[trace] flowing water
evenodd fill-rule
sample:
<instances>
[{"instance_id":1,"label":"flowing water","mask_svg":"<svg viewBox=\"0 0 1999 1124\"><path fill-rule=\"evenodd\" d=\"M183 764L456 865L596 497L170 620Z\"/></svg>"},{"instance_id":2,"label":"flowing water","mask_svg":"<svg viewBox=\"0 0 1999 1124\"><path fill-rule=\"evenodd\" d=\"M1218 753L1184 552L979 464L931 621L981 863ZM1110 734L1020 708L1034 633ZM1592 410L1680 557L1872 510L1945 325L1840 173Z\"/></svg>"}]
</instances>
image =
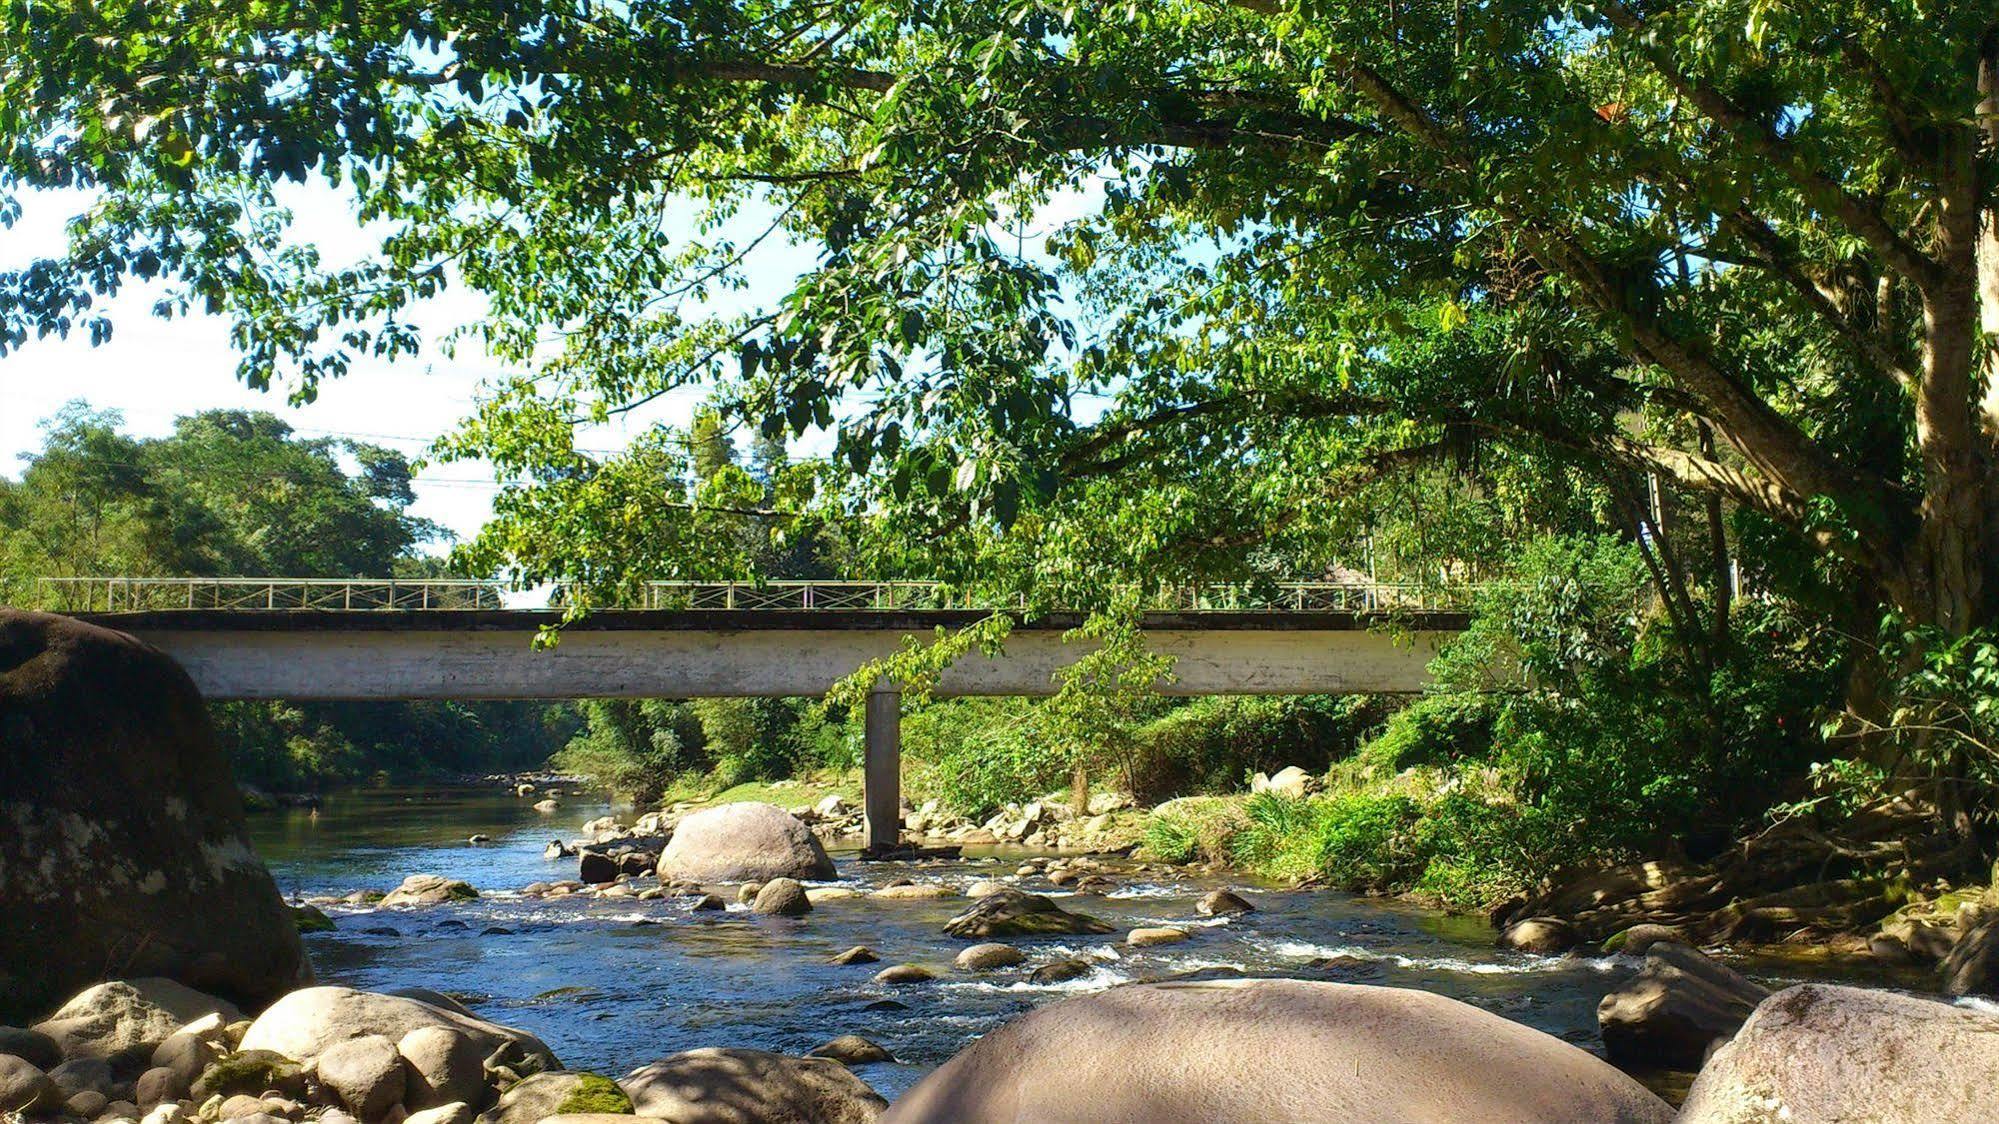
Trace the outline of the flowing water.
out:
<instances>
[{"instance_id":1,"label":"flowing water","mask_svg":"<svg viewBox=\"0 0 1999 1124\"><path fill-rule=\"evenodd\" d=\"M305 938L319 980L373 990L420 985L453 994L485 1017L529 1030L547 1041L567 1066L617 1075L669 1053L702 1046L746 1046L800 1054L843 1032L861 1034L885 1046L898 1060L856 1070L890 1099L982 1033L1042 1003L1073 993L1193 972L1283 976L1423 988L1455 997L1598 1050L1597 1000L1637 967L1612 957L1549 958L1496 950L1484 924L1332 892L1288 890L1231 877L1113 873L1120 890L1063 901L1120 929L1166 923L1193 928L1191 941L1125 950L1116 935L1015 940L1031 955L1028 967L978 975L953 970L952 959L965 943L942 935L941 926L968 901L833 899L799 919L759 916L733 904L727 912L693 912L687 899L522 899L516 891L529 883L574 878L575 859L544 861L541 850L551 838L574 838L583 821L609 812L609 805L571 797L552 818L499 790L377 790L336 794L315 814L296 809L251 817L253 842L290 898L392 888L411 872L465 879L482 892L478 901L411 910L330 910L338 929ZM961 886L980 878L1011 879L1026 850L996 849L945 863L862 863L836 850L842 884L867 889L901 877ZM1221 885L1237 888L1259 908L1234 920L1200 918L1193 907L1202 894ZM1066 955L1092 961L1092 974L1048 987L1025 983L1027 968ZM938 982L894 987L869 982L879 966L918 963L938 973ZM883 965L833 966L828 957L858 943L876 949ZM1061 895L1039 879L1019 879L1024 889Z\"/></svg>"}]
</instances>

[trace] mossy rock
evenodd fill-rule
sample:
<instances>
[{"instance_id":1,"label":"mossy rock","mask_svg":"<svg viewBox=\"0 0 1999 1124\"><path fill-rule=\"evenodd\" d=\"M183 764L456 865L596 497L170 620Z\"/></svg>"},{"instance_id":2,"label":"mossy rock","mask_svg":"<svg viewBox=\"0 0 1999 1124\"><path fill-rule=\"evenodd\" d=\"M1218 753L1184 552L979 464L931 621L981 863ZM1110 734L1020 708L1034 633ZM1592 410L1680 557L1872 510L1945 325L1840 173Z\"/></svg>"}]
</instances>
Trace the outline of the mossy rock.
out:
<instances>
[{"instance_id":1,"label":"mossy rock","mask_svg":"<svg viewBox=\"0 0 1999 1124\"><path fill-rule=\"evenodd\" d=\"M301 1068L297 1062L276 1052L264 1050L248 1050L229 1054L209 1066L192 1086L192 1097L197 1103L216 1095L227 1096L237 1094L257 1095L273 1089L288 1093L302 1089Z\"/></svg>"},{"instance_id":2,"label":"mossy rock","mask_svg":"<svg viewBox=\"0 0 1999 1124\"><path fill-rule=\"evenodd\" d=\"M581 1073L572 1089L557 1107L557 1114L633 1114L633 1104L623 1089L610 1079L594 1073Z\"/></svg>"},{"instance_id":3,"label":"mossy rock","mask_svg":"<svg viewBox=\"0 0 1999 1124\"><path fill-rule=\"evenodd\" d=\"M292 907L292 914L297 929L301 934L309 933L330 932L336 928L334 921L324 911L313 905L307 904Z\"/></svg>"}]
</instances>

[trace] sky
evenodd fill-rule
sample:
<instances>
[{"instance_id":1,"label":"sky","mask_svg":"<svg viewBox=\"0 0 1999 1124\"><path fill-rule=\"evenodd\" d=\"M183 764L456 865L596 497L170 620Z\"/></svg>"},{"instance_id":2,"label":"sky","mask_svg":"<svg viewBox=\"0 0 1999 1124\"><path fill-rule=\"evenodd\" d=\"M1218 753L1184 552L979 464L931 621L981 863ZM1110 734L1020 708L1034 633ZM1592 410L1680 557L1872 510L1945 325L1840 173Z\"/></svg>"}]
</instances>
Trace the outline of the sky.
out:
<instances>
[{"instance_id":1,"label":"sky","mask_svg":"<svg viewBox=\"0 0 1999 1124\"><path fill-rule=\"evenodd\" d=\"M292 408L282 388L254 391L237 380L226 318L201 314L168 321L152 315L151 306L164 289L156 285L133 285L104 305L115 328L110 342L93 348L83 334L37 340L0 359L0 475L18 479L22 456L42 447L42 422L73 399L123 413L127 432L144 437L166 434L177 416L213 408L258 409L279 415L304 435L353 438L417 455L471 411L483 385L513 373L469 346L448 357L433 348L417 358L388 361L358 358L347 376L322 383L315 403ZM487 519L497 487L487 466L469 461L426 466L415 479L415 512L467 539ZM0 234L0 269L63 252L66 222L89 198L78 191L25 194L21 222ZM328 251L374 244L338 195L323 189L295 189L289 199L300 235ZM705 396L700 388L688 388L578 441L587 448L613 448L654 423L684 424ZM782 245L753 265L751 299L789 281L811 262L808 249ZM457 289L434 301L417 319L434 334L477 318L482 307L476 295Z\"/></svg>"}]
</instances>

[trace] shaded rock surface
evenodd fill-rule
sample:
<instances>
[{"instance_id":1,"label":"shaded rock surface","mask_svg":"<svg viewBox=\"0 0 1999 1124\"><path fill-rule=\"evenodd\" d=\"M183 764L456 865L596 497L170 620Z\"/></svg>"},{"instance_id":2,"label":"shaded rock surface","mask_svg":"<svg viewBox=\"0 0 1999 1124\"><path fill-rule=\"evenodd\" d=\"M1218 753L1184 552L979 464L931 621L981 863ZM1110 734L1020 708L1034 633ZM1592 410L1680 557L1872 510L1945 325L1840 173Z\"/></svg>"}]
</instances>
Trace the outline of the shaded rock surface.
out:
<instances>
[{"instance_id":1,"label":"shaded rock surface","mask_svg":"<svg viewBox=\"0 0 1999 1124\"><path fill-rule=\"evenodd\" d=\"M970 939L1058 934L1099 934L1113 931L1111 926L1093 917L1064 910L1049 897L1008 889L978 899L973 906L949 920L943 928L947 935Z\"/></svg>"},{"instance_id":2,"label":"shaded rock surface","mask_svg":"<svg viewBox=\"0 0 1999 1124\"><path fill-rule=\"evenodd\" d=\"M1762 1002L1730 1043L1716 1050L1691 1087L1679 1120L1684 1124L1757 1124L1778 1120L1798 1122L1867 1121L1876 1124L1951 1124L1992 1119L1992 1091L1999 1086L1999 1017L1938 1001L1874 990L1807 983L1778 992Z\"/></svg>"},{"instance_id":3,"label":"shaded rock surface","mask_svg":"<svg viewBox=\"0 0 1999 1124\"><path fill-rule=\"evenodd\" d=\"M1642 968L1634 977L1599 1001L1598 1017L1607 1053L1612 1060L1629 1067L1689 1070L1699 1069L1711 1045L1732 1035L1771 991L1684 944L1662 942L1651 945Z\"/></svg>"},{"instance_id":4,"label":"shaded rock surface","mask_svg":"<svg viewBox=\"0 0 1999 1124\"><path fill-rule=\"evenodd\" d=\"M634 1071L618 1082L630 1097L637 1115L657 1117L680 1124L868 1124L880 1116L887 1102L839 1062L824 1058L798 1058L750 1049L712 1048L684 1051Z\"/></svg>"},{"instance_id":5,"label":"shaded rock surface","mask_svg":"<svg viewBox=\"0 0 1999 1124\"><path fill-rule=\"evenodd\" d=\"M1949 995L1999 995L1999 917L1968 930L1952 944L1942 963L1944 990Z\"/></svg>"},{"instance_id":6,"label":"shaded rock surface","mask_svg":"<svg viewBox=\"0 0 1999 1124\"><path fill-rule=\"evenodd\" d=\"M1181 1124L1265 1121L1389 1121L1421 1124L1487 1120L1665 1124L1672 1109L1629 1077L1572 1045L1494 1014L1430 993L1406 989L1286 980L1137 985L1052 1003L985 1035L916 1085L883 1117L885 1124L1094 1120Z\"/></svg>"},{"instance_id":7,"label":"shaded rock surface","mask_svg":"<svg viewBox=\"0 0 1999 1124\"><path fill-rule=\"evenodd\" d=\"M110 964L129 977L166 976L233 1000L259 1003L310 979L300 940L276 885L247 842L241 802L204 704L187 674L166 655L130 636L55 615L0 608L0 819L0 899L7 903L6 924L0 926L0 1018L35 1017L101 977Z\"/></svg>"},{"instance_id":8,"label":"shaded rock surface","mask_svg":"<svg viewBox=\"0 0 1999 1124\"><path fill-rule=\"evenodd\" d=\"M810 829L787 811L767 803L744 802L727 804L693 813L680 820L659 859L658 872L662 879L681 879L696 882L731 882L764 881L779 877L826 880L835 877L835 865Z\"/></svg>"},{"instance_id":9,"label":"shaded rock surface","mask_svg":"<svg viewBox=\"0 0 1999 1124\"><path fill-rule=\"evenodd\" d=\"M33 1029L51 1039L65 1058L91 1057L111 1060L121 1071L140 1071L150 1064L154 1051L185 1025L213 1013L226 1022L241 1019L241 1012L228 1001L200 992L169 979L157 978L102 982L79 992Z\"/></svg>"}]
</instances>

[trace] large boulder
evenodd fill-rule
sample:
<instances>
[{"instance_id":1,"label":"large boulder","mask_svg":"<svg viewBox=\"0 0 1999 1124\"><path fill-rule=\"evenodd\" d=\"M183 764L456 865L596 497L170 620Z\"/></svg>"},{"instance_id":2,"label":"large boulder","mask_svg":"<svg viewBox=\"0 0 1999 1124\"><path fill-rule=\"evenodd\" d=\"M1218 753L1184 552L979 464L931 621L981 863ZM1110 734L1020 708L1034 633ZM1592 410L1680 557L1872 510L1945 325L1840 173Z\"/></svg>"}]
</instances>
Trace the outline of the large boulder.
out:
<instances>
[{"instance_id":1,"label":"large boulder","mask_svg":"<svg viewBox=\"0 0 1999 1124\"><path fill-rule=\"evenodd\" d=\"M1876 990L1807 983L1781 991L1762 1002L1730 1043L1715 1051L1691 1088L1679 1119L1684 1124L1760 1124L1767 1121L1868 1121L1874 1124L1950 1124L1991 1119L1993 1090L1999 1087L1999 1016L1931 1000Z\"/></svg>"},{"instance_id":2,"label":"large boulder","mask_svg":"<svg viewBox=\"0 0 1999 1124\"><path fill-rule=\"evenodd\" d=\"M533 1035L413 998L365 992L334 986L306 988L284 996L262 1013L247 1030L240 1045L241 1051L267 1050L301 1062L312 1061L338 1042L375 1034L396 1042L421 1027L438 1026L457 1031L474 1041L483 1058L511 1043L546 1070L560 1068L549 1048Z\"/></svg>"},{"instance_id":3,"label":"large boulder","mask_svg":"<svg viewBox=\"0 0 1999 1124\"><path fill-rule=\"evenodd\" d=\"M1063 934L1099 934L1113 932L1113 927L1091 916L1065 911L1050 898L1013 889L1005 889L977 900L973 906L949 920L944 927L944 933L954 937L983 940L992 938Z\"/></svg>"},{"instance_id":4,"label":"large boulder","mask_svg":"<svg viewBox=\"0 0 1999 1124\"><path fill-rule=\"evenodd\" d=\"M678 823L658 862L658 872L661 879L695 882L761 882L780 877L825 880L836 876L834 863L807 826L784 809L766 803L744 802L727 804L688 815Z\"/></svg>"},{"instance_id":5,"label":"large boulder","mask_svg":"<svg viewBox=\"0 0 1999 1124\"><path fill-rule=\"evenodd\" d=\"M815 1057L799 1058L751 1049L707 1048L678 1053L634 1071L618 1082L631 1099L635 1115L660 1118L679 1124L868 1124L878 1118L888 1103L838 1061Z\"/></svg>"},{"instance_id":6,"label":"large boulder","mask_svg":"<svg viewBox=\"0 0 1999 1124\"><path fill-rule=\"evenodd\" d=\"M1994 919L1969 929L1952 944L1941 965L1946 993L1952 995L1999 995L1999 919Z\"/></svg>"},{"instance_id":7,"label":"large boulder","mask_svg":"<svg viewBox=\"0 0 1999 1124\"><path fill-rule=\"evenodd\" d=\"M395 1042L381 1035L363 1035L359 1037L329 1045L318 1056L316 1069L320 1082L335 1093L346 1107L363 1121L375 1121L387 1114L390 1108L404 1103L407 1068Z\"/></svg>"},{"instance_id":8,"label":"large boulder","mask_svg":"<svg viewBox=\"0 0 1999 1124\"><path fill-rule=\"evenodd\" d=\"M1409 989L1291 980L1243 980L1127 986L1050 1004L980 1038L898 1099L882 1124L986 1124L1089 1119L1174 1124L1226 1124L1286 1120L1433 1122L1494 1121L1659 1122L1672 1120L1672 1109L1625 1074L1572 1045L1489 1012L1435 994Z\"/></svg>"},{"instance_id":9,"label":"large boulder","mask_svg":"<svg viewBox=\"0 0 1999 1124\"><path fill-rule=\"evenodd\" d=\"M243 1017L234 1005L162 977L100 983L81 991L34 1028L54 1041L65 1058L102 1058L134 1076L149 1066L155 1049L188 1024L213 1013L226 1023Z\"/></svg>"},{"instance_id":10,"label":"large boulder","mask_svg":"<svg viewBox=\"0 0 1999 1124\"><path fill-rule=\"evenodd\" d=\"M1662 942L1651 945L1639 973L1600 1000L1597 1013L1607 1054L1614 1061L1631 1068L1693 1070L1700 1068L1711 1045L1732 1036L1770 991L1684 944Z\"/></svg>"},{"instance_id":11,"label":"large boulder","mask_svg":"<svg viewBox=\"0 0 1999 1124\"><path fill-rule=\"evenodd\" d=\"M481 1107L486 1099L485 1053L481 1049L482 1041L455 1028L439 1025L425 1025L407 1032L396 1042L396 1049L405 1062L407 1083L402 1102L405 1107L420 1110L462 1101L473 1108Z\"/></svg>"},{"instance_id":12,"label":"large boulder","mask_svg":"<svg viewBox=\"0 0 1999 1124\"><path fill-rule=\"evenodd\" d=\"M114 966L123 976L166 976L239 1002L258 1003L310 979L300 940L275 883L247 842L241 802L203 702L188 675L165 654L125 634L54 615L0 608L0 899L8 903L6 925L0 925L0 1017L38 1015Z\"/></svg>"}]
</instances>

